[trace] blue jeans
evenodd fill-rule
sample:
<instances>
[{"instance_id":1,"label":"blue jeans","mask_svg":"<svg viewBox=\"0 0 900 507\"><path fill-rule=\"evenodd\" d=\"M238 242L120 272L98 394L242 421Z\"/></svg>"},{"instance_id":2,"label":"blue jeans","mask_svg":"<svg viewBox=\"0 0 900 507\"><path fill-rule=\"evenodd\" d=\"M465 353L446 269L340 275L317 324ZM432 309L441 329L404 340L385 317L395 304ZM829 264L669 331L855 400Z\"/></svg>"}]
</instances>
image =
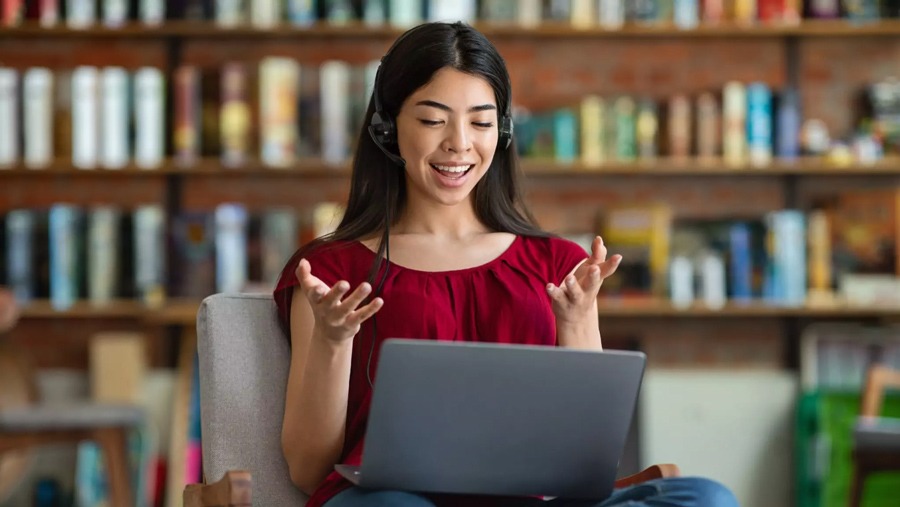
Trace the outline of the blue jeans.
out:
<instances>
[{"instance_id":1,"label":"blue jeans","mask_svg":"<svg viewBox=\"0 0 900 507\"><path fill-rule=\"evenodd\" d=\"M556 499L548 501L526 498L510 500L498 500L497 504L506 507L738 507L738 503L731 491L719 483L709 479L689 477L677 477L649 481L641 484L615 490L610 497L598 503L594 501ZM355 486L338 494L326 503L326 507L434 507L438 505L425 496L401 491L389 491L367 490ZM452 502L440 502L441 505L452 505Z\"/></svg>"}]
</instances>

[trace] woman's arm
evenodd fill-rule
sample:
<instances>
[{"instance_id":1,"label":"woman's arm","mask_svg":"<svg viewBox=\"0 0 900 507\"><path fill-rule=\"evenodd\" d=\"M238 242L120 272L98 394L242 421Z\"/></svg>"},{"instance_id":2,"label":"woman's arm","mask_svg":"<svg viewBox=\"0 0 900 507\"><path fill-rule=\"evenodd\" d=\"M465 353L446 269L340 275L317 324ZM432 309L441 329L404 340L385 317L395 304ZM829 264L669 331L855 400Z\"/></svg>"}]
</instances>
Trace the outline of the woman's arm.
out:
<instances>
[{"instance_id":1,"label":"woman's arm","mask_svg":"<svg viewBox=\"0 0 900 507\"><path fill-rule=\"evenodd\" d=\"M330 288L312 274L309 263L303 260L296 270L301 285L294 289L291 306L290 328L292 348L282 431L282 448L293 482L305 493L312 494L339 461L344 444L353 340L363 321L372 316L383 305L380 297L357 309L372 289L366 282L348 296L349 284L342 280Z\"/></svg>"}]
</instances>

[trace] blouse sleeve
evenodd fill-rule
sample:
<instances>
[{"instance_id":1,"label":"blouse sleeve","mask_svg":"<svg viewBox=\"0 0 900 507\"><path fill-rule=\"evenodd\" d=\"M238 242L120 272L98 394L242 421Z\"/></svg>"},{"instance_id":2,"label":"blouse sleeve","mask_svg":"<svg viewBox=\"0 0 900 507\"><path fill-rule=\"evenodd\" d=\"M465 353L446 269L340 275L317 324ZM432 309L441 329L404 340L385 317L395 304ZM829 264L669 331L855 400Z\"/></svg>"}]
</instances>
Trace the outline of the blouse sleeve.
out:
<instances>
[{"instance_id":1,"label":"blouse sleeve","mask_svg":"<svg viewBox=\"0 0 900 507\"><path fill-rule=\"evenodd\" d=\"M553 262L553 269L555 269L553 284L561 284L566 276L571 272L583 261L590 256L583 247L572 241L561 238L555 238L551 240L551 246Z\"/></svg>"}]
</instances>

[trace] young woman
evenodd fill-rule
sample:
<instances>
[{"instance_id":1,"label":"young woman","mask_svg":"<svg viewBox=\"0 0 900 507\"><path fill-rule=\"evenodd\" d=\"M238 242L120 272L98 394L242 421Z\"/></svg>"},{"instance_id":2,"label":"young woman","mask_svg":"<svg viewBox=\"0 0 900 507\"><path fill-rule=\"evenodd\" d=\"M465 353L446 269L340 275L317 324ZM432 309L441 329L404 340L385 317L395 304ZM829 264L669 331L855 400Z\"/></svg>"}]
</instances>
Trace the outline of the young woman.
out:
<instances>
[{"instance_id":1,"label":"young woman","mask_svg":"<svg viewBox=\"0 0 900 507\"><path fill-rule=\"evenodd\" d=\"M415 27L399 38L382 60L354 159L349 202L337 232L302 247L289 261L274 294L282 323L290 334L292 353L282 434L283 449L294 483L310 496L309 507L475 505L544 505L539 499L420 495L397 491L366 491L352 486L332 470L336 463L360 464L378 348L385 337L402 337L535 344L601 350L596 297L604 279L614 273L622 258L609 257L600 237L594 239L590 256L579 246L540 230L521 200L510 116L511 91L506 65L494 46L480 33L465 24L431 23ZM735 506L733 495L717 483L701 479L669 479L621 490L600 505L708 505Z\"/></svg>"}]
</instances>

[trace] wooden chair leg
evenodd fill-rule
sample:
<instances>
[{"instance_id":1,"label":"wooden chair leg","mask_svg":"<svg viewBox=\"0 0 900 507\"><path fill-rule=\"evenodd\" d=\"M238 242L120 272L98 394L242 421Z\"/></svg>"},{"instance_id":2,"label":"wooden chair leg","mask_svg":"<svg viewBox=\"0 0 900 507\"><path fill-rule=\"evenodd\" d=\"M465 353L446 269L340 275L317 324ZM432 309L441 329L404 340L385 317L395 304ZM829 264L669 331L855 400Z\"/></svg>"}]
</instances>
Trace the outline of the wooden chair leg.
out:
<instances>
[{"instance_id":1,"label":"wooden chair leg","mask_svg":"<svg viewBox=\"0 0 900 507\"><path fill-rule=\"evenodd\" d=\"M865 469L857 463L858 458L854 462L852 469L850 488L848 501L849 507L860 507L862 502L862 497L864 489L864 484L867 473Z\"/></svg>"},{"instance_id":2,"label":"wooden chair leg","mask_svg":"<svg viewBox=\"0 0 900 507\"><path fill-rule=\"evenodd\" d=\"M109 487L109 498L111 507L134 507L134 497L132 492L129 462L128 458L127 429L119 427L96 429L96 441L100 444L105 462Z\"/></svg>"}]
</instances>

